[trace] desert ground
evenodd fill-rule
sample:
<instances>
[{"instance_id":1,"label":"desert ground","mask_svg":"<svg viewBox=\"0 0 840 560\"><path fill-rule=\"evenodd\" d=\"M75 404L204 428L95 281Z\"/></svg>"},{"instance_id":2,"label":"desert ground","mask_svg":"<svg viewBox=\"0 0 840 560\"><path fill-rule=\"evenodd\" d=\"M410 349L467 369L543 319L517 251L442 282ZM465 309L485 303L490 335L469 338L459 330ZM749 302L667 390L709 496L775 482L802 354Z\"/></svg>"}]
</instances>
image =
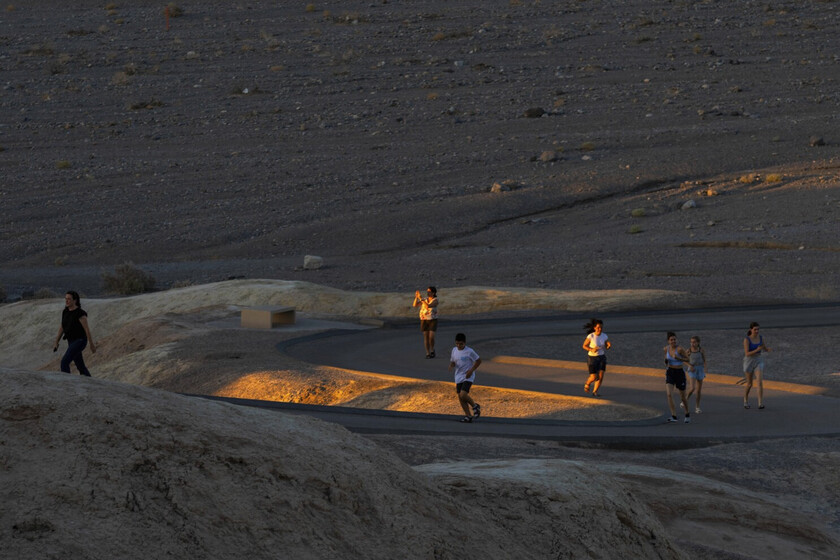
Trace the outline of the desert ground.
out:
<instances>
[{"instance_id":1,"label":"desert ground","mask_svg":"<svg viewBox=\"0 0 840 560\"><path fill-rule=\"evenodd\" d=\"M0 550L14 558L212 557L297 558L620 558L835 558L840 542L837 437L729 443L700 448L641 452L543 441L355 435L325 422L186 398L184 392L327 404L355 402L399 410L450 411L452 388L298 362L275 351L278 332L248 333L234 324L242 305L294 304L316 333L332 321L414 317L408 305L414 290L434 283L448 296L449 315L574 312L838 301L840 181L838 2L570 1L247 3L213 1L177 4L183 13L166 21L162 2L44 2L10 2L0 13L0 294L12 303L0 306ZM837 341L836 329L817 333L777 332L782 349L776 379L839 388L840 366L825 349ZM65 289L80 290L100 349L88 357L94 380L58 374L52 346ZM508 413L569 419L632 418L652 413L569 395L499 393L494 402ZM129 261L155 277L159 291L127 298L104 293L102 273ZM557 347L534 341L527 355L558 358ZM323 256L324 267L304 268L304 255ZM388 400L360 399L387 386Z\"/></svg>"}]
</instances>

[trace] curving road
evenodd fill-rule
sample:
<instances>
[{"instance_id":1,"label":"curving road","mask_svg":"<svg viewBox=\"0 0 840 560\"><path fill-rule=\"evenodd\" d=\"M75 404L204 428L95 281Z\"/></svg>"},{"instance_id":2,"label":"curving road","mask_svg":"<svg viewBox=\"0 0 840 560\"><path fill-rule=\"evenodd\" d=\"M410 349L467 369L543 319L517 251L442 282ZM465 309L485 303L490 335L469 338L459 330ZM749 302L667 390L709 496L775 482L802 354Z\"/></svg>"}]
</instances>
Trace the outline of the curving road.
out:
<instances>
[{"instance_id":1,"label":"curving road","mask_svg":"<svg viewBox=\"0 0 840 560\"><path fill-rule=\"evenodd\" d=\"M232 400L238 403L312 415L362 433L455 434L564 440L594 440L613 447L644 448L699 446L717 442L798 436L840 435L840 403L820 388L765 381L766 410L758 411L753 395L753 408L745 411L741 405L743 390L734 377L710 376L704 385L703 414L692 414L692 424L664 424L665 414L643 421L621 422L582 422L494 418L489 410L474 424L460 424L456 400L453 395L453 416ZM296 358L317 364L431 380L452 382L446 366L447 356L427 361L418 351L420 336L415 322L375 329L335 330L287 341L278 348ZM840 303L827 305L718 309L602 314L612 333L661 332L663 323L676 330L742 329L746 321L756 320L768 328L840 326ZM581 396L585 363L521 360L483 354L479 385L549 392ZM437 337L446 349L457 331L470 332L469 342L477 347L492 340L547 335L580 335L583 316L567 315L554 317L498 318L442 322ZM662 370L608 366L608 383L602 390L605 399L667 411Z\"/></svg>"}]
</instances>

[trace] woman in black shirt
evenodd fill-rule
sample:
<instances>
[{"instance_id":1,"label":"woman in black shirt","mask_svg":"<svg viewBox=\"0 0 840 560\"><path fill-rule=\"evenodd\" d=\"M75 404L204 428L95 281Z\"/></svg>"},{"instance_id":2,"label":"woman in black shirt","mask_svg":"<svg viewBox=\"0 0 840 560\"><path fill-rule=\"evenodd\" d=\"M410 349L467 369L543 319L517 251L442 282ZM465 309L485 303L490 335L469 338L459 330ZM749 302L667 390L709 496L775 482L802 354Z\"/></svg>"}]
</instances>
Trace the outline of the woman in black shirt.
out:
<instances>
[{"instance_id":1,"label":"woman in black shirt","mask_svg":"<svg viewBox=\"0 0 840 560\"><path fill-rule=\"evenodd\" d=\"M97 352L88 324L87 314L80 306L80 298L78 293L74 291L68 291L65 295L65 302L66 306L62 314L62 321L55 342L53 352L57 351L61 337L66 338L68 342L68 348L61 361L61 372L70 373L70 363L74 362L82 376L91 376L84 362L82 353L89 343L92 354Z\"/></svg>"}]
</instances>

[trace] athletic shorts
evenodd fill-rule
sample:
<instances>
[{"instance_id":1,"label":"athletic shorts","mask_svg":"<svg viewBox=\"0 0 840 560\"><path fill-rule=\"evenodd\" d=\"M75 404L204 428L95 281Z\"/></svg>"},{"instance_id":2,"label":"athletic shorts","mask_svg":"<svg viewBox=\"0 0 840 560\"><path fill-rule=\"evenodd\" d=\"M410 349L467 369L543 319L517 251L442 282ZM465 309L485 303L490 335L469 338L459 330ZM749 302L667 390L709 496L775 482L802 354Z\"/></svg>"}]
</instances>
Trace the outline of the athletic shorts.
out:
<instances>
[{"instance_id":1,"label":"athletic shorts","mask_svg":"<svg viewBox=\"0 0 840 560\"><path fill-rule=\"evenodd\" d=\"M599 355L597 356L588 356L588 369L590 374L596 374L606 369L606 355Z\"/></svg>"},{"instance_id":2,"label":"athletic shorts","mask_svg":"<svg viewBox=\"0 0 840 560\"><path fill-rule=\"evenodd\" d=\"M681 390L685 390L687 382L685 372L682 368L678 368L668 367L666 371L666 384L674 385L677 389Z\"/></svg>"},{"instance_id":3,"label":"athletic shorts","mask_svg":"<svg viewBox=\"0 0 840 560\"><path fill-rule=\"evenodd\" d=\"M703 365L697 365L693 367L693 371L688 371L688 375L693 379L700 381L704 380L705 376L706 376Z\"/></svg>"},{"instance_id":4,"label":"athletic shorts","mask_svg":"<svg viewBox=\"0 0 840 560\"><path fill-rule=\"evenodd\" d=\"M473 383L468 381L464 381L466 382L457 383L456 386L456 392L458 395L462 391L469 393L471 387Z\"/></svg>"},{"instance_id":5,"label":"athletic shorts","mask_svg":"<svg viewBox=\"0 0 840 560\"><path fill-rule=\"evenodd\" d=\"M421 331L426 332L433 332L437 330L437 319L432 319L430 320L421 320Z\"/></svg>"},{"instance_id":6,"label":"athletic shorts","mask_svg":"<svg viewBox=\"0 0 840 560\"><path fill-rule=\"evenodd\" d=\"M744 373L754 373L756 369L760 369L763 373L764 369L764 360L763 356L759 354L754 356L744 357L743 362L743 369Z\"/></svg>"}]
</instances>

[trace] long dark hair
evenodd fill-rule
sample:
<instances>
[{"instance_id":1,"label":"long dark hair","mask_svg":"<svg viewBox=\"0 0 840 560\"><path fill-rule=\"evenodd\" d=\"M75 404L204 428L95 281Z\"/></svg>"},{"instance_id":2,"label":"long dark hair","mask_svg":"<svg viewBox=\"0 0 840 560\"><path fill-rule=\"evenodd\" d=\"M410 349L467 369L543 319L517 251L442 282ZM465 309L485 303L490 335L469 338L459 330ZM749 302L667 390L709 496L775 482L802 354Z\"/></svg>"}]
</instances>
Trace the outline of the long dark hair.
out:
<instances>
[{"instance_id":1,"label":"long dark hair","mask_svg":"<svg viewBox=\"0 0 840 560\"><path fill-rule=\"evenodd\" d=\"M593 318L588 322L583 327L587 335L593 333L596 325L603 325L603 321L597 318Z\"/></svg>"},{"instance_id":2,"label":"long dark hair","mask_svg":"<svg viewBox=\"0 0 840 560\"><path fill-rule=\"evenodd\" d=\"M759 323L755 322L751 322L749 326L749 329L746 334L749 337L754 327L756 327L760 326Z\"/></svg>"},{"instance_id":3,"label":"long dark hair","mask_svg":"<svg viewBox=\"0 0 840 560\"><path fill-rule=\"evenodd\" d=\"M78 292L70 290L66 292L66 295L70 295L75 302L76 306L80 308L81 308L80 296L79 296Z\"/></svg>"}]
</instances>

